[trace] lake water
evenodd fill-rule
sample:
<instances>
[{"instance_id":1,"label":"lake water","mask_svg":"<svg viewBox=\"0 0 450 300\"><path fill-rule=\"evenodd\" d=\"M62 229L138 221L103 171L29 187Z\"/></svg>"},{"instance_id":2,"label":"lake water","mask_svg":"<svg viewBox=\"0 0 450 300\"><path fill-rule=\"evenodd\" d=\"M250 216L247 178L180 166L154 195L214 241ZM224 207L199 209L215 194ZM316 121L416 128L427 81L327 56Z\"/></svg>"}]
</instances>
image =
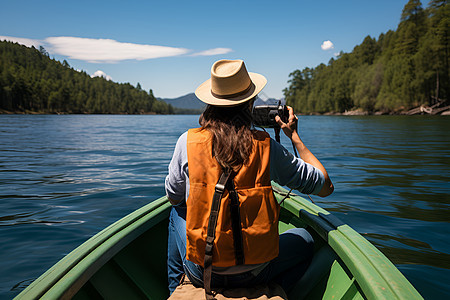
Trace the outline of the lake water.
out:
<instances>
[{"instance_id":1,"label":"lake water","mask_svg":"<svg viewBox=\"0 0 450 300\"><path fill-rule=\"evenodd\" d=\"M10 299L70 251L103 228L136 209L164 195L164 179L177 137L191 127L197 127L198 116L178 116L74 115L0 115L0 299ZM378 247L400 270L426 299L444 299L450 297L450 196L450 117L405 116L300 116L300 133L304 142L326 167L335 185L335 193L327 198L312 197L315 203L326 209L351 226ZM289 141L283 138L282 143L291 150Z\"/></svg>"}]
</instances>

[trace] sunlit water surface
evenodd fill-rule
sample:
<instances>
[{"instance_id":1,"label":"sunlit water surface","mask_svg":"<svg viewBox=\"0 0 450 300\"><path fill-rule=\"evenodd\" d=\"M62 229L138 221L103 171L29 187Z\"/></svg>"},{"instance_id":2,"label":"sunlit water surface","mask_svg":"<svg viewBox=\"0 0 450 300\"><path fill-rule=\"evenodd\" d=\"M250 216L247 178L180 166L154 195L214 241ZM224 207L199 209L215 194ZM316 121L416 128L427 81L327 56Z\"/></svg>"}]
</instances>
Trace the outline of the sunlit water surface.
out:
<instances>
[{"instance_id":1,"label":"sunlit water surface","mask_svg":"<svg viewBox=\"0 0 450 300\"><path fill-rule=\"evenodd\" d=\"M189 128L197 126L198 116L52 115L0 115L0 299L10 299L70 251L106 226L142 206L164 195L164 180L177 137ZM425 117L381 116L365 117L322 116L300 116L300 136L313 153L323 162L335 184L335 193L327 198L312 197L315 203L330 211L368 239L390 258L426 299L444 299L450 295L450 227L449 223L450 185L450 117ZM291 149L289 141L283 137L282 144Z\"/></svg>"}]
</instances>

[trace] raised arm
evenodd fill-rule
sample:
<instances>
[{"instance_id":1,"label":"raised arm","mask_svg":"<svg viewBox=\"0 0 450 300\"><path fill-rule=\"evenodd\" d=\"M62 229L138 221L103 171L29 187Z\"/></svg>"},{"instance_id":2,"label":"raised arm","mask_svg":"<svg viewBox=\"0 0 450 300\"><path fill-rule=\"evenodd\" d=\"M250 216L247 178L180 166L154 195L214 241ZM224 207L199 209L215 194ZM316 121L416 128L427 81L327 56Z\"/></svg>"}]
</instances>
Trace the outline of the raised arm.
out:
<instances>
[{"instance_id":1,"label":"raised arm","mask_svg":"<svg viewBox=\"0 0 450 300\"><path fill-rule=\"evenodd\" d=\"M298 119L295 115L292 108L288 106L289 114L289 118L287 123L284 123L279 116L276 116L276 121L280 126L283 131L287 137L291 139L294 145L298 152L301 159L319 169L323 174L325 178L325 182L322 188L318 194L319 196L324 197L328 196L334 191L334 187L328 174L326 170L322 164L312 153L305 145L300 138L297 130L298 124Z\"/></svg>"}]
</instances>

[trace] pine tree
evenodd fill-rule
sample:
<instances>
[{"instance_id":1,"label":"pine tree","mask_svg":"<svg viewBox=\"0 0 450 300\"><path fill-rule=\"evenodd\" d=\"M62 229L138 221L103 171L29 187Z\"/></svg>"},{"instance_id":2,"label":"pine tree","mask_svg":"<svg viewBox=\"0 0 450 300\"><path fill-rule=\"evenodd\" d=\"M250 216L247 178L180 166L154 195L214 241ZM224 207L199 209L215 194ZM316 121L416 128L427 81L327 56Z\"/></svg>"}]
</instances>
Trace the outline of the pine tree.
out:
<instances>
[{"instance_id":1,"label":"pine tree","mask_svg":"<svg viewBox=\"0 0 450 300\"><path fill-rule=\"evenodd\" d=\"M368 111L379 110L396 111L409 109L420 104L430 104L438 98L446 100L450 96L449 62L450 48L449 44L450 28L450 9L446 0L432 0L427 9L423 9L420 0L410 0L403 9L399 25L396 31L391 30L379 36L378 40L367 36L361 44L356 46L351 53L341 53L335 58L331 58L327 65L322 64L313 69L296 70L291 73L287 88L283 90L287 103L293 106L299 112L303 113L337 111L360 108Z\"/></svg>"},{"instance_id":2,"label":"pine tree","mask_svg":"<svg viewBox=\"0 0 450 300\"><path fill-rule=\"evenodd\" d=\"M141 89L140 84L135 88L129 84L120 84L98 77L92 78L85 72L79 72L72 69L67 61L60 62L50 58L46 50L42 46L38 49L30 48L14 43L3 41L0 45L0 109L10 111L32 111L56 113L62 112L71 113L137 113L156 112L152 109L153 103L157 103L158 113L167 113L171 109L166 103L156 100L153 93L149 94Z\"/></svg>"}]
</instances>

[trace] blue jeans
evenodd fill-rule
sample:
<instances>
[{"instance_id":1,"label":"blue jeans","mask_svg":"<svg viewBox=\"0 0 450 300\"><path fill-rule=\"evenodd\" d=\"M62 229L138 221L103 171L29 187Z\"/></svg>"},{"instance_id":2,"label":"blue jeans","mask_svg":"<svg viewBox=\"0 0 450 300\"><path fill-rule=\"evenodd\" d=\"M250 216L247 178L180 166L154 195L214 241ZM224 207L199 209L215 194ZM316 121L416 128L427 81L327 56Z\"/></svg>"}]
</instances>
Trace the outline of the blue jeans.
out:
<instances>
[{"instance_id":1,"label":"blue jeans","mask_svg":"<svg viewBox=\"0 0 450 300\"><path fill-rule=\"evenodd\" d=\"M280 284L287 293L293 288L295 284L303 275L307 269L312 259L313 254L314 242L310 234L304 228L293 228L280 235L279 244L279 253L278 257L272 260L260 273L255 276L252 272L230 275L222 275L213 273L211 283L212 287L245 287L260 284L266 284L271 281ZM186 260L186 206L173 206L170 215L169 226L168 249L168 272L169 290L171 294L179 284L184 272L195 286L203 286L203 268L190 261Z\"/></svg>"}]
</instances>

